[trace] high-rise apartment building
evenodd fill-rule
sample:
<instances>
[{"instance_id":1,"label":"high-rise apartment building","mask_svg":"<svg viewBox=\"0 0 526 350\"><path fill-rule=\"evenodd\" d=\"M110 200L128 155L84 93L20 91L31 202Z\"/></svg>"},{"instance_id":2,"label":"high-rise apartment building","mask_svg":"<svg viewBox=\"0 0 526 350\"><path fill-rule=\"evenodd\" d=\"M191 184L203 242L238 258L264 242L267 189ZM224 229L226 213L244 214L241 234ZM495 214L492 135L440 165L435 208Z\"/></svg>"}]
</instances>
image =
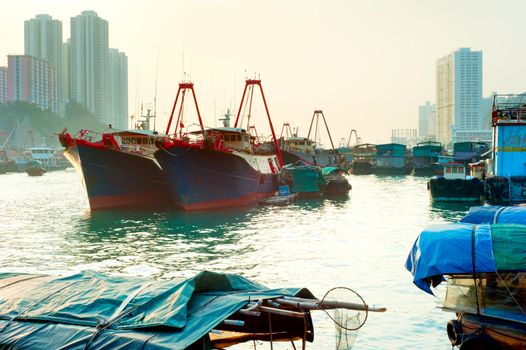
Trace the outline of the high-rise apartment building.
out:
<instances>
[{"instance_id":1,"label":"high-rise apartment building","mask_svg":"<svg viewBox=\"0 0 526 350\"><path fill-rule=\"evenodd\" d=\"M30 56L24 55L8 55L8 101L24 101L32 103L42 109L58 112L58 105L59 97L58 93L59 87L57 71L48 61Z\"/></svg>"},{"instance_id":2,"label":"high-rise apartment building","mask_svg":"<svg viewBox=\"0 0 526 350\"><path fill-rule=\"evenodd\" d=\"M419 106L418 132L419 139L424 140L434 140L436 137L436 105L428 101L423 105Z\"/></svg>"},{"instance_id":3,"label":"high-rise apartment building","mask_svg":"<svg viewBox=\"0 0 526 350\"><path fill-rule=\"evenodd\" d=\"M60 86L59 89L59 96L62 96L61 72L62 48L62 22L58 20L54 20L51 16L44 14L40 14L31 19L24 22L24 55L31 56L47 61L57 72Z\"/></svg>"},{"instance_id":4,"label":"high-rise apartment building","mask_svg":"<svg viewBox=\"0 0 526 350\"><path fill-rule=\"evenodd\" d=\"M94 11L83 11L81 14L71 19L70 57L70 101L76 102L86 107L88 110L96 115L102 123L109 124L113 124L113 117L111 114L110 78L108 22L100 17Z\"/></svg>"},{"instance_id":5,"label":"high-rise apartment building","mask_svg":"<svg viewBox=\"0 0 526 350\"><path fill-rule=\"evenodd\" d=\"M6 67L0 67L0 103L4 103L7 101L8 95L8 68Z\"/></svg>"},{"instance_id":6,"label":"high-rise apartment building","mask_svg":"<svg viewBox=\"0 0 526 350\"><path fill-rule=\"evenodd\" d=\"M128 70L127 57L124 53L112 48L109 51L110 71L111 85L110 83L111 97L110 105L111 107L111 114L114 119L113 125L117 128L122 129L128 129Z\"/></svg>"},{"instance_id":7,"label":"high-rise apartment building","mask_svg":"<svg viewBox=\"0 0 526 350\"><path fill-rule=\"evenodd\" d=\"M460 48L460 49L438 60L436 67L437 120L437 140L448 146L455 142L468 141L485 141L491 139L491 132L485 128L482 116L482 51L473 51L469 48Z\"/></svg>"}]
</instances>

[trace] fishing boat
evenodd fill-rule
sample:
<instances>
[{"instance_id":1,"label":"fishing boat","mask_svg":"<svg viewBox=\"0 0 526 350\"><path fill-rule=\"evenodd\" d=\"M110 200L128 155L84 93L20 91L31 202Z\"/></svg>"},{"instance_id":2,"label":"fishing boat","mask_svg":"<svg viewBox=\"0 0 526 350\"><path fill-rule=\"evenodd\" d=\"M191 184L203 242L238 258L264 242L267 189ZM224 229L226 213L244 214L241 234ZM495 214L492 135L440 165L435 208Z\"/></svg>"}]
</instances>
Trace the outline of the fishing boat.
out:
<instances>
[{"instance_id":1,"label":"fishing boat","mask_svg":"<svg viewBox=\"0 0 526 350\"><path fill-rule=\"evenodd\" d=\"M526 305L526 226L510 222L526 222L526 213L522 208L518 211L495 207L480 207L463 219L461 223L431 226L420 234L415 243L406 262L406 267L414 276L413 280L416 286L428 293L433 294L431 287L436 287L445 279L447 283L447 289L443 307L445 311L455 312L457 317L447 323L446 331L452 346L458 346L463 350L523 349L526 342L526 316L524 312Z\"/></svg>"},{"instance_id":2,"label":"fishing boat","mask_svg":"<svg viewBox=\"0 0 526 350\"><path fill-rule=\"evenodd\" d=\"M443 175L436 175L430 178L427 185L430 196L433 201L442 202L480 202L482 197L484 196L484 186L480 179L466 174L466 168L464 164L455 162L451 162L443 166L444 168Z\"/></svg>"},{"instance_id":3,"label":"fishing boat","mask_svg":"<svg viewBox=\"0 0 526 350\"><path fill-rule=\"evenodd\" d=\"M493 144L491 165L486 180L486 197L489 202L493 204L517 204L526 202L526 146L525 142L526 138L526 95L495 95L494 99L492 116L493 136Z\"/></svg>"},{"instance_id":4,"label":"fishing boat","mask_svg":"<svg viewBox=\"0 0 526 350\"><path fill-rule=\"evenodd\" d=\"M416 144L418 145L413 148L413 163L414 175L419 176L431 176L439 174L442 170L439 161L439 157L444 155L444 150L442 144L438 142L427 141Z\"/></svg>"},{"instance_id":5,"label":"fishing boat","mask_svg":"<svg viewBox=\"0 0 526 350\"><path fill-rule=\"evenodd\" d=\"M150 130L125 130L109 129L105 132L99 133L87 130L81 130L76 134L72 136L65 130L59 134L59 139L64 149L64 155L82 177L91 210L98 210L133 207L156 208L166 208L173 207L168 184L160 167L153 156L156 140L161 139L166 136Z\"/></svg>"},{"instance_id":6,"label":"fishing boat","mask_svg":"<svg viewBox=\"0 0 526 350\"><path fill-rule=\"evenodd\" d=\"M312 116L308 134L306 138L297 136L297 130L294 134L291 130L289 123L284 123L282 129L279 141L282 156L284 164L289 164L301 161L305 163L322 167L339 165L342 161L337 150L335 149L327 123L322 110L315 110ZM321 116L331 144L331 149L325 149L318 147L317 141L319 134L319 120ZM311 139L311 134L313 134L314 139Z\"/></svg>"},{"instance_id":7,"label":"fishing boat","mask_svg":"<svg viewBox=\"0 0 526 350\"><path fill-rule=\"evenodd\" d=\"M386 308L370 306L363 302L354 303L334 298L334 293L327 293L323 299L318 299L306 288L286 288L272 289L237 275L203 271L189 278L158 281L144 278L107 275L91 271L84 271L72 275L60 276L38 274L0 273L0 347L37 350L60 349L118 349L141 350L182 349L190 350L205 349L226 349L238 344L259 341L270 343L271 347L280 342L306 347L306 343L315 340L311 311L322 310L332 316L337 328L348 325L346 320L333 315L349 314L353 316L375 312L384 312ZM356 326L362 327L367 317Z\"/></svg>"},{"instance_id":8,"label":"fishing boat","mask_svg":"<svg viewBox=\"0 0 526 350\"><path fill-rule=\"evenodd\" d=\"M348 180L345 176L348 173L340 167L325 167L321 169L322 179L323 177L322 195L328 197L347 196L349 192L352 188Z\"/></svg>"},{"instance_id":9,"label":"fishing boat","mask_svg":"<svg viewBox=\"0 0 526 350\"><path fill-rule=\"evenodd\" d=\"M28 149L30 157L30 160L37 161L39 162L46 172L65 169L68 166L62 161L63 157L61 153L60 155L57 149L52 148L45 145L42 145L37 147L33 147Z\"/></svg>"},{"instance_id":10,"label":"fishing boat","mask_svg":"<svg viewBox=\"0 0 526 350\"><path fill-rule=\"evenodd\" d=\"M366 143L357 145L352 148L352 162L350 165L349 170L352 174L359 175L366 175L374 173L375 161L377 153L376 145Z\"/></svg>"},{"instance_id":11,"label":"fishing boat","mask_svg":"<svg viewBox=\"0 0 526 350\"><path fill-rule=\"evenodd\" d=\"M166 132L169 133L176 108L179 107L177 120L175 124L174 138L159 143L155 156L168 180L171 195L175 204L185 210L205 210L229 207L254 205L264 198L273 196L278 186L277 176L283 164L261 84L261 80L247 79L240 106L234 127L205 128L200 113L195 95L193 82L180 83ZM266 150L260 154L254 138L247 132L250 128L253 95L255 87L259 87L272 134L275 152ZM187 133L181 132L183 110L185 95L190 92L192 93L199 122L199 130ZM248 111L247 125L246 129L240 127L241 110ZM179 105L179 95L181 100Z\"/></svg>"},{"instance_id":12,"label":"fishing boat","mask_svg":"<svg viewBox=\"0 0 526 350\"><path fill-rule=\"evenodd\" d=\"M381 175L404 175L409 173L411 169L408 165L406 153L406 147L404 144L391 143L387 144L382 144L376 145L377 153L375 159L374 173Z\"/></svg>"}]
</instances>

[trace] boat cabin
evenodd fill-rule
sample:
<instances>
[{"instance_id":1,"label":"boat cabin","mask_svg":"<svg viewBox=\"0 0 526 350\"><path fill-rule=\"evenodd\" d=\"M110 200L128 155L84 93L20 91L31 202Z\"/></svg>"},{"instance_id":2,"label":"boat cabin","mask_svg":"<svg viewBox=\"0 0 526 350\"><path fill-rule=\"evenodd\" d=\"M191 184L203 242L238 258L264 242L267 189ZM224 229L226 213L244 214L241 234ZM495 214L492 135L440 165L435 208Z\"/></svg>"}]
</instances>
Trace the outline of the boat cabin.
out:
<instances>
[{"instance_id":1,"label":"boat cabin","mask_svg":"<svg viewBox=\"0 0 526 350\"><path fill-rule=\"evenodd\" d=\"M451 164L446 164L444 167L444 178L449 180L460 179L465 180L466 178L466 169L464 165L463 164L453 163L449 163Z\"/></svg>"},{"instance_id":2,"label":"boat cabin","mask_svg":"<svg viewBox=\"0 0 526 350\"><path fill-rule=\"evenodd\" d=\"M311 154L315 154L315 142L307 138L299 137L292 137L284 140L285 146L287 146L289 150L303 152L301 153Z\"/></svg>"},{"instance_id":3,"label":"boat cabin","mask_svg":"<svg viewBox=\"0 0 526 350\"><path fill-rule=\"evenodd\" d=\"M221 139L224 147L244 151L252 151L251 135L245 131L247 130L240 128L225 127L219 128L211 129L212 132L221 136Z\"/></svg>"},{"instance_id":4,"label":"boat cabin","mask_svg":"<svg viewBox=\"0 0 526 350\"><path fill-rule=\"evenodd\" d=\"M133 131L129 130L115 133L112 135L120 137L120 146L124 149L139 151L142 149L154 150L156 149L155 144L156 139L160 136L155 132L148 130L135 130Z\"/></svg>"}]
</instances>

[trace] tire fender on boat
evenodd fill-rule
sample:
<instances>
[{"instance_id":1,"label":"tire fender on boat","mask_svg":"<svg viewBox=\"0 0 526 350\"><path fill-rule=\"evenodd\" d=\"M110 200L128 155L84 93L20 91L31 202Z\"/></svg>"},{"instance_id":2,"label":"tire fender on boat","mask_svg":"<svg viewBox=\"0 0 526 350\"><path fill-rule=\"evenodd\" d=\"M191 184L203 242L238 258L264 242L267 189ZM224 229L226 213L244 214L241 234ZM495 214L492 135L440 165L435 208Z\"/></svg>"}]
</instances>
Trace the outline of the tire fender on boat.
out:
<instances>
[{"instance_id":1,"label":"tire fender on boat","mask_svg":"<svg viewBox=\"0 0 526 350\"><path fill-rule=\"evenodd\" d=\"M438 177L434 183L436 189L441 190L446 189L448 186L448 181L443 177Z\"/></svg>"},{"instance_id":2,"label":"tire fender on boat","mask_svg":"<svg viewBox=\"0 0 526 350\"><path fill-rule=\"evenodd\" d=\"M464 189L464 185L465 185L463 180L459 179L455 179L453 182L453 188L457 190L461 190Z\"/></svg>"},{"instance_id":3,"label":"tire fender on boat","mask_svg":"<svg viewBox=\"0 0 526 350\"><path fill-rule=\"evenodd\" d=\"M452 345L453 346L460 345L462 341L463 335L463 331L461 325L461 323L457 320L449 320L446 327L448 337Z\"/></svg>"}]
</instances>

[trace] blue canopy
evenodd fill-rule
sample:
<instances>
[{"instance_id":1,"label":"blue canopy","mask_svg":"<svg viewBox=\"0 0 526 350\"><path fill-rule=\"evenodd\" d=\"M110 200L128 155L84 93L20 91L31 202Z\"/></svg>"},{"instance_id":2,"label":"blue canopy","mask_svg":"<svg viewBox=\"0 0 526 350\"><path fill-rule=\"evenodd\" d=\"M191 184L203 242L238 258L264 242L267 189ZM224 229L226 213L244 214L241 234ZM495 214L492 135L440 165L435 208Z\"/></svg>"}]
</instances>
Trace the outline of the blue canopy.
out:
<instances>
[{"instance_id":1,"label":"blue canopy","mask_svg":"<svg viewBox=\"0 0 526 350\"><path fill-rule=\"evenodd\" d=\"M413 281L416 286L428 293L433 294L430 288L431 283L438 284L442 279L442 275L449 274L458 274L492 272L496 272L496 266L493 255L490 225L481 225L475 226L471 224L456 223L430 226L422 232L416 240L409 254L405 266L413 275Z\"/></svg>"},{"instance_id":2,"label":"blue canopy","mask_svg":"<svg viewBox=\"0 0 526 350\"><path fill-rule=\"evenodd\" d=\"M155 281L138 278L111 276L89 271L62 278L44 275L10 274L0 274L0 348L63 349L170 349L187 349L198 344L200 349L210 349L209 332L251 301L287 296L313 297L309 290L296 288L282 289L270 289L237 275L202 272L191 278L180 281Z\"/></svg>"},{"instance_id":3,"label":"blue canopy","mask_svg":"<svg viewBox=\"0 0 526 350\"><path fill-rule=\"evenodd\" d=\"M460 222L475 224L490 223L490 224L497 223L509 223L526 225L526 207L522 207L514 206L510 207L496 206L478 206L476 207L472 207L469 212Z\"/></svg>"}]
</instances>

